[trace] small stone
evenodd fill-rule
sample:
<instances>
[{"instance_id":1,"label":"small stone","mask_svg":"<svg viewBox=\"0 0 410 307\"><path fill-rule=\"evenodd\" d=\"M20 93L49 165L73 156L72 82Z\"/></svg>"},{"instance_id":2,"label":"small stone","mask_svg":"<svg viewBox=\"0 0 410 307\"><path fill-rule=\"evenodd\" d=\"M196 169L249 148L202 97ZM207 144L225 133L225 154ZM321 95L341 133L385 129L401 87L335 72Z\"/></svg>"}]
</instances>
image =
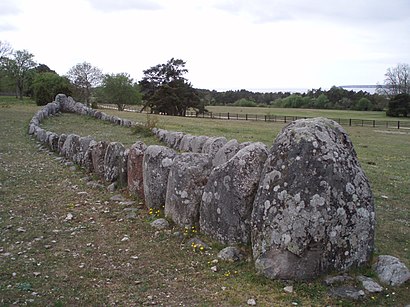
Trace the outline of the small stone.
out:
<instances>
[{"instance_id":1,"label":"small stone","mask_svg":"<svg viewBox=\"0 0 410 307\"><path fill-rule=\"evenodd\" d=\"M379 279L382 283L387 284L393 286L399 286L406 282L406 281L410 279L410 272L406 266L397 258L392 256L386 255L382 255L378 257L378 258L376 263L374 267Z\"/></svg>"},{"instance_id":2,"label":"small stone","mask_svg":"<svg viewBox=\"0 0 410 307\"><path fill-rule=\"evenodd\" d=\"M221 259L221 260L233 262L242 260L243 259L243 255L240 249L236 247L227 247L223 249L218 253L217 257Z\"/></svg>"},{"instance_id":3,"label":"small stone","mask_svg":"<svg viewBox=\"0 0 410 307\"><path fill-rule=\"evenodd\" d=\"M121 240L121 242L124 242L129 240L129 237L128 236L124 236Z\"/></svg>"},{"instance_id":4,"label":"small stone","mask_svg":"<svg viewBox=\"0 0 410 307\"><path fill-rule=\"evenodd\" d=\"M40 276L42 274L39 272L33 272L33 275L36 277Z\"/></svg>"},{"instance_id":5,"label":"small stone","mask_svg":"<svg viewBox=\"0 0 410 307\"><path fill-rule=\"evenodd\" d=\"M126 201L126 200L122 195L118 194L113 196L110 198L111 201L115 201L120 202Z\"/></svg>"},{"instance_id":6,"label":"small stone","mask_svg":"<svg viewBox=\"0 0 410 307\"><path fill-rule=\"evenodd\" d=\"M328 286L332 285L336 283L342 283L344 282L353 280L354 279L350 276L346 275L338 275L336 276L329 276L324 279L323 283Z\"/></svg>"},{"instance_id":7,"label":"small stone","mask_svg":"<svg viewBox=\"0 0 410 307\"><path fill-rule=\"evenodd\" d=\"M131 260L132 259L136 260L140 258L137 256L131 256Z\"/></svg>"},{"instance_id":8,"label":"small stone","mask_svg":"<svg viewBox=\"0 0 410 307\"><path fill-rule=\"evenodd\" d=\"M329 293L331 296L340 298L344 299L348 299L357 300L364 296L364 294L363 290L360 290L352 286L343 286L339 287L330 289Z\"/></svg>"},{"instance_id":9,"label":"small stone","mask_svg":"<svg viewBox=\"0 0 410 307\"><path fill-rule=\"evenodd\" d=\"M16 231L21 232L26 232L26 230L22 227L20 227L16 229L18 230Z\"/></svg>"},{"instance_id":10,"label":"small stone","mask_svg":"<svg viewBox=\"0 0 410 307\"><path fill-rule=\"evenodd\" d=\"M287 286L283 288L284 291L288 293L293 293L293 286Z\"/></svg>"},{"instance_id":11,"label":"small stone","mask_svg":"<svg viewBox=\"0 0 410 307\"><path fill-rule=\"evenodd\" d=\"M72 213L68 213L65 218L66 221L69 221L73 219L73 214Z\"/></svg>"},{"instance_id":12,"label":"small stone","mask_svg":"<svg viewBox=\"0 0 410 307\"><path fill-rule=\"evenodd\" d=\"M213 266L210 268L212 270L210 271L217 272L218 270L217 266Z\"/></svg>"},{"instance_id":13,"label":"small stone","mask_svg":"<svg viewBox=\"0 0 410 307\"><path fill-rule=\"evenodd\" d=\"M201 240L195 237L196 238L192 238L185 244L189 247L195 245L200 248L201 247L203 247L203 250L207 250L210 249L209 245L204 242Z\"/></svg>"},{"instance_id":14,"label":"small stone","mask_svg":"<svg viewBox=\"0 0 410 307\"><path fill-rule=\"evenodd\" d=\"M162 218L158 219L157 219L149 224L154 228L159 230L163 230L169 227L169 223L166 219Z\"/></svg>"},{"instance_id":15,"label":"small stone","mask_svg":"<svg viewBox=\"0 0 410 307\"><path fill-rule=\"evenodd\" d=\"M255 306L256 304L256 303L255 299L248 299L247 301L247 305Z\"/></svg>"},{"instance_id":16,"label":"small stone","mask_svg":"<svg viewBox=\"0 0 410 307\"><path fill-rule=\"evenodd\" d=\"M116 183L114 182L107 187L107 191L113 193L116 189Z\"/></svg>"},{"instance_id":17,"label":"small stone","mask_svg":"<svg viewBox=\"0 0 410 307\"><path fill-rule=\"evenodd\" d=\"M362 284L366 291L370 292L371 293L376 293L381 292L383 291L383 287L382 287L376 282L371 278L364 276L358 276L357 279L362 282Z\"/></svg>"}]
</instances>

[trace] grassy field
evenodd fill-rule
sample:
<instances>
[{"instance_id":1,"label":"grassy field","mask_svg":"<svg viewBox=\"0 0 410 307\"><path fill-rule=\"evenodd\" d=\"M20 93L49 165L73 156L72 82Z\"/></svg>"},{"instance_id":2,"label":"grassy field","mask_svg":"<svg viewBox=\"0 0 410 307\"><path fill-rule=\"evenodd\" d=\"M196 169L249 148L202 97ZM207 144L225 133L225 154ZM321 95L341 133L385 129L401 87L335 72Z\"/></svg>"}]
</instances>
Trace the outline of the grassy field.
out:
<instances>
[{"instance_id":1,"label":"grassy field","mask_svg":"<svg viewBox=\"0 0 410 307\"><path fill-rule=\"evenodd\" d=\"M255 274L251 262L237 264L217 263L219 270L216 274L209 269L220 245L210 242L214 249L207 253L196 253L184 244L170 232L156 232L149 226L150 216L144 208L137 204L128 208L110 200L112 195L103 190L89 188L83 179L85 175L82 170L72 170L59 162L56 156L39 147L27 134L27 124L38 108L27 101L23 104L11 101L0 103L0 120L2 127L0 134L0 236L0 305L53 305L57 306L90 305L137 305L152 304L174 306L181 304L188 306L244 306L249 298L255 298L259 306L322 306L329 305L354 306L354 303L329 298L320 282L293 283L294 293L284 293L283 288L288 282L268 280ZM410 263L409 239L410 225L410 134L403 131L353 127L347 129L353 141L361 163L371 182L376 202L377 219L376 240L376 254L388 254L400 257L409 267ZM274 123L189 119L174 117L159 117L158 127L200 135L221 135L241 141L261 141L270 146L283 124ZM53 131L93 136L97 139L121 141L128 146L139 137L127 129L104 123L90 118L64 114L45 121L43 127ZM357 304L375 306L403 306L410 302L409 285L398 288L387 288L384 292ZM105 110L105 112L142 122L148 120L146 115ZM132 219L127 215L131 209L138 213ZM146 143L156 143L155 139L145 138ZM73 219L67 219L67 213L73 214Z\"/></svg>"}]
</instances>

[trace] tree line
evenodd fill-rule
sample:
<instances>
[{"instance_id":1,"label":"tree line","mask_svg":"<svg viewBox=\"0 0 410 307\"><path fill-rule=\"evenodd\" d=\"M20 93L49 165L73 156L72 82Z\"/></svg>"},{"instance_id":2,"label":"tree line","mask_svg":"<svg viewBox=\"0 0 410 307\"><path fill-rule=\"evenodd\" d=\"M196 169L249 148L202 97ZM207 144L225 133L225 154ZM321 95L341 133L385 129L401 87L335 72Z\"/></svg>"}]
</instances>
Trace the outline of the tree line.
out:
<instances>
[{"instance_id":1,"label":"tree line","mask_svg":"<svg viewBox=\"0 0 410 307\"><path fill-rule=\"evenodd\" d=\"M105 74L98 68L86 62L76 64L63 76L59 75L45 64L34 62L34 55L26 50L14 50L9 43L0 41L0 93L15 93L16 97L32 96L38 105L42 105L52 101L57 93L63 93L94 107L99 103L111 103L116 104L119 110L123 110L125 105L136 104L142 105L140 109L155 113L184 116L188 109L193 109L200 113L206 111L206 105L229 105L251 107L255 106L270 107L299 108L369 110L387 110L387 116L407 116L410 112L410 67L406 64L399 64L395 67L388 69L385 75L384 84L378 87L377 93L373 94L363 91L357 92L334 86L328 90L318 89L313 89L303 93L277 92L262 93L244 90L218 92L214 90L200 89L195 89L185 77L187 70L185 61L172 58L164 64L158 64L143 71L144 77L139 81L134 81L128 73Z\"/></svg>"}]
</instances>

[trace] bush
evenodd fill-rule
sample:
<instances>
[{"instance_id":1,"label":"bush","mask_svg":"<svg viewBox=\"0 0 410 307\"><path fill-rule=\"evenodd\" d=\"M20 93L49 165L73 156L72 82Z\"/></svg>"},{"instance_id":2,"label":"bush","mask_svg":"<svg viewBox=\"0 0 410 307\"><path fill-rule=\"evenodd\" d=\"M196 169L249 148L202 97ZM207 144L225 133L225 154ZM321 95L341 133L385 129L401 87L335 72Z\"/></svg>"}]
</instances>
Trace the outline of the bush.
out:
<instances>
[{"instance_id":1,"label":"bush","mask_svg":"<svg viewBox=\"0 0 410 307\"><path fill-rule=\"evenodd\" d=\"M254 101L246 99L247 98L242 98L238 100L232 105L236 106L245 107L256 107L257 105Z\"/></svg>"},{"instance_id":2,"label":"bush","mask_svg":"<svg viewBox=\"0 0 410 307\"><path fill-rule=\"evenodd\" d=\"M71 88L69 80L54 73L47 72L45 73L39 73L35 75L32 86L33 93L34 99L39 106L44 105L53 101L56 95L60 93L66 94L67 96L71 95Z\"/></svg>"}]
</instances>

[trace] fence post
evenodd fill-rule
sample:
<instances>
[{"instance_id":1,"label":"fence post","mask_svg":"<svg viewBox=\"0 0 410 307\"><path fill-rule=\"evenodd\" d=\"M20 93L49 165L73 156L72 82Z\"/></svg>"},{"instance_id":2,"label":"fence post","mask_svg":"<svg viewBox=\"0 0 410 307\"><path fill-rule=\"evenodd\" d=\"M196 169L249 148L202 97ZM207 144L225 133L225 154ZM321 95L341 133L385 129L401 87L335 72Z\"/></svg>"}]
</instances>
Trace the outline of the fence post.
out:
<instances>
[{"instance_id":1,"label":"fence post","mask_svg":"<svg viewBox=\"0 0 410 307\"><path fill-rule=\"evenodd\" d=\"M248 119L248 115L247 113L245 117L246 119L247 121Z\"/></svg>"},{"instance_id":2,"label":"fence post","mask_svg":"<svg viewBox=\"0 0 410 307\"><path fill-rule=\"evenodd\" d=\"M375 127L375 120L373 120L373 127Z\"/></svg>"},{"instance_id":3,"label":"fence post","mask_svg":"<svg viewBox=\"0 0 410 307\"><path fill-rule=\"evenodd\" d=\"M397 129L400 129L400 121L398 121L397 125Z\"/></svg>"},{"instance_id":4,"label":"fence post","mask_svg":"<svg viewBox=\"0 0 410 307\"><path fill-rule=\"evenodd\" d=\"M230 119L230 115L228 111L227 115L228 121Z\"/></svg>"},{"instance_id":5,"label":"fence post","mask_svg":"<svg viewBox=\"0 0 410 307\"><path fill-rule=\"evenodd\" d=\"M236 115L236 119L238 120L238 112Z\"/></svg>"},{"instance_id":6,"label":"fence post","mask_svg":"<svg viewBox=\"0 0 410 307\"><path fill-rule=\"evenodd\" d=\"M349 119L349 126L352 126L352 119Z\"/></svg>"},{"instance_id":7,"label":"fence post","mask_svg":"<svg viewBox=\"0 0 410 307\"><path fill-rule=\"evenodd\" d=\"M265 114L264 119L265 117L265 123L267 120L267 116Z\"/></svg>"},{"instance_id":8,"label":"fence post","mask_svg":"<svg viewBox=\"0 0 410 307\"><path fill-rule=\"evenodd\" d=\"M287 118L288 117L284 116L284 123L287 123Z\"/></svg>"},{"instance_id":9,"label":"fence post","mask_svg":"<svg viewBox=\"0 0 410 307\"><path fill-rule=\"evenodd\" d=\"M257 121L258 120L257 113L255 116L255 120Z\"/></svg>"}]
</instances>

